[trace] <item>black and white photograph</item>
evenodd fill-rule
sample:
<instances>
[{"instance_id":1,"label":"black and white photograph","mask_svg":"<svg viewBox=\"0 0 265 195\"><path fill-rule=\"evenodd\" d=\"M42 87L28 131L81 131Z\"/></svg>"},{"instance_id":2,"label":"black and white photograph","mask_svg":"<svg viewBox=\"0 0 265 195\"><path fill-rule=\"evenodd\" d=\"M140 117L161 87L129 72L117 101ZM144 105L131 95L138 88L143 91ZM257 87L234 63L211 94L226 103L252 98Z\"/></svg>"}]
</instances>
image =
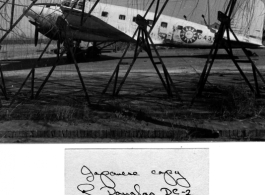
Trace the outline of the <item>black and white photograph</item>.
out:
<instances>
[{"instance_id":1,"label":"black and white photograph","mask_svg":"<svg viewBox=\"0 0 265 195\"><path fill-rule=\"evenodd\" d=\"M206 142L265 141L265 74L264 25L265 11L264 0L31 0L0 0L0 9L0 143L57 143L156 142Z\"/></svg>"}]
</instances>

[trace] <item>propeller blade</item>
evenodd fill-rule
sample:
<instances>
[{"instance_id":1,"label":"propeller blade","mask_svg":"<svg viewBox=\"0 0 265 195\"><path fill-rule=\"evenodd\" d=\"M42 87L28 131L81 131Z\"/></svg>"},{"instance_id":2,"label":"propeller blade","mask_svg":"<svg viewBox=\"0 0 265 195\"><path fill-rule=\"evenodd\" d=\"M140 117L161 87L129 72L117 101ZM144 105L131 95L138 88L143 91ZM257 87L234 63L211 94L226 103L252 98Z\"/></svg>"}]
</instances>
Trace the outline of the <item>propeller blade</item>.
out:
<instances>
[{"instance_id":1,"label":"propeller blade","mask_svg":"<svg viewBox=\"0 0 265 195\"><path fill-rule=\"evenodd\" d=\"M36 47L38 43L38 38L39 32L37 27L35 27L35 32L34 41Z\"/></svg>"},{"instance_id":2,"label":"propeller blade","mask_svg":"<svg viewBox=\"0 0 265 195\"><path fill-rule=\"evenodd\" d=\"M60 42L60 38L57 42L57 60L59 60L60 52L60 44L61 46Z\"/></svg>"}]
</instances>

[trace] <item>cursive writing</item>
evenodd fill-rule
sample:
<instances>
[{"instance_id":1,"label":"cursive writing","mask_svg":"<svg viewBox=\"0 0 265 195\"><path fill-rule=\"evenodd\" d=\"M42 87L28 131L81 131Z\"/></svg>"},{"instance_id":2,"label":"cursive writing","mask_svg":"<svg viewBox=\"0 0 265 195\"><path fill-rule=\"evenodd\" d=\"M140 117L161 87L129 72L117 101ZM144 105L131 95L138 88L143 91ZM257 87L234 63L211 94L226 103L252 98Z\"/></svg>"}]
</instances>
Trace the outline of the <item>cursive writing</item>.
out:
<instances>
[{"instance_id":1,"label":"cursive writing","mask_svg":"<svg viewBox=\"0 0 265 195\"><path fill-rule=\"evenodd\" d=\"M92 183L94 180L96 175L100 177L100 180L103 185L104 186L99 189L101 190L105 188L108 189L108 192L110 195L111 193L109 190L112 190L115 194L116 190L115 189L116 185L114 181L109 177L116 176L139 176L139 175L136 171L132 172L126 172L122 171L121 173L117 173L112 171L103 171L99 173L97 172L92 172L88 167L84 165L81 169L81 174L86 176L86 181L90 183L81 184L77 186L77 189L84 194L90 195L89 192L95 189L94 185Z\"/></svg>"},{"instance_id":2,"label":"cursive writing","mask_svg":"<svg viewBox=\"0 0 265 195\"><path fill-rule=\"evenodd\" d=\"M152 192L148 192L150 193L145 192L141 193L140 186L139 184L135 184L134 187L135 192L122 192L116 191L113 193L109 193L109 195L156 195Z\"/></svg>"},{"instance_id":3,"label":"cursive writing","mask_svg":"<svg viewBox=\"0 0 265 195\"><path fill-rule=\"evenodd\" d=\"M103 171L100 173L95 172L94 175L103 175L118 176L139 176L137 172L131 172L133 173L129 172L124 173L126 172L117 173L112 171Z\"/></svg>"},{"instance_id":4,"label":"cursive writing","mask_svg":"<svg viewBox=\"0 0 265 195\"><path fill-rule=\"evenodd\" d=\"M78 185L77 188L80 192L84 194L91 195L90 193L95 189L94 183L97 176L100 185L97 189L101 190L109 195L155 195L155 192L141 192L140 184L134 184L134 190L127 192L122 191L117 188L115 181L114 181L116 177L121 177L140 176L137 171L129 172L122 171L120 172L108 171L96 172L92 172L88 167L84 165L81 169L81 174L86 177L86 182ZM161 171L151 170L151 174L155 176L162 176L164 182L167 186L160 187L160 191L164 193L161 195L189 195L191 186L188 180L178 171L167 170L165 171Z\"/></svg>"},{"instance_id":5,"label":"cursive writing","mask_svg":"<svg viewBox=\"0 0 265 195\"><path fill-rule=\"evenodd\" d=\"M154 175L163 175L165 183L171 186L176 186L178 185L185 188L190 188L191 186L187 179L180 174L181 173L177 171L167 170L163 172L164 171L158 171L158 172L154 170L153 170L150 172Z\"/></svg>"}]
</instances>

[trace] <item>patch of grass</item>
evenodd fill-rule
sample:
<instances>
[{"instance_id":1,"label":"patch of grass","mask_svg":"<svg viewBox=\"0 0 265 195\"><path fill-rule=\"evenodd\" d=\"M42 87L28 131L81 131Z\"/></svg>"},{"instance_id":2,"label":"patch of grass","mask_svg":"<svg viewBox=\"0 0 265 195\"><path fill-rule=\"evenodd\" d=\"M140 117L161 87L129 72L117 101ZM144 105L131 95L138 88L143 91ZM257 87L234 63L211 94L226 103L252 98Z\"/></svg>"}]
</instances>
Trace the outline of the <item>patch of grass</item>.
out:
<instances>
[{"instance_id":1,"label":"patch of grass","mask_svg":"<svg viewBox=\"0 0 265 195\"><path fill-rule=\"evenodd\" d=\"M69 104L62 103L60 104L47 104L43 105L39 104L20 104L14 108L6 110L6 112L1 112L3 113L0 117L4 119L8 119L13 120L11 119L20 120L33 120L54 121L73 121L79 119L84 119L88 115L90 111L87 106L82 105L78 105L69 103Z\"/></svg>"},{"instance_id":2,"label":"patch of grass","mask_svg":"<svg viewBox=\"0 0 265 195\"><path fill-rule=\"evenodd\" d=\"M60 120L67 121L72 121L75 117L75 115L78 115L78 110L70 106L56 106L52 107L48 106L46 106L38 112L34 117L36 119L41 119L47 121L56 121Z\"/></svg>"},{"instance_id":3,"label":"patch of grass","mask_svg":"<svg viewBox=\"0 0 265 195\"><path fill-rule=\"evenodd\" d=\"M255 96L252 92L248 90L246 86L228 86L226 87L221 87L220 90L222 95L221 95L220 99L216 100L212 106L216 111L216 116L221 117L225 119L234 119L232 118L241 119L253 117L254 117L260 114L263 109L263 107L259 104L258 104Z\"/></svg>"}]
</instances>

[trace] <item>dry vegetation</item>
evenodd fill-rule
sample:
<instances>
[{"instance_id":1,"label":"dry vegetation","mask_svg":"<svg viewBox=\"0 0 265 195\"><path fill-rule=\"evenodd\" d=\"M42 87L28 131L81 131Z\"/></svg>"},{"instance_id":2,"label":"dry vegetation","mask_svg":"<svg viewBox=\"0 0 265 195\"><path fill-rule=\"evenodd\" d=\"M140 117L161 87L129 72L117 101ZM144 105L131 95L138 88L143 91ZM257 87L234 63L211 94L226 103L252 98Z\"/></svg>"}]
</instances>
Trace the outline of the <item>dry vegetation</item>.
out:
<instances>
[{"instance_id":1,"label":"dry vegetation","mask_svg":"<svg viewBox=\"0 0 265 195\"><path fill-rule=\"evenodd\" d=\"M215 116L222 118L224 120L242 119L246 119L256 117L264 117L265 112L263 110L265 105L260 102L260 100L256 98L254 94L247 89L245 85L240 85L238 86L225 86L219 87L219 90L222 95L216 100L212 106L214 113L215 111Z\"/></svg>"},{"instance_id":2,"label":"dry vegetation","mask_svg":"<svg viewBox=\"0 0 265 195\"><path fill-rule=\"evenodd\" d=\"M42 100L34 100L21 102L9 109L1 108L1 120L20 120L41 121L47 123L54 123L64 121L70 125L83 124L102 124L110 128L119 128L124 131L128 129L134 130L159 129L165 129L166 132L173 131L171 139L175 140L190 141L196 139L202 140L207 138L214 139L219 138L219 132L208 129L201 126L202 121L209 120L229 121L246 120L257 118L263 119L265 116L264 105L260 104L258 99L243 86L228 86L224 87L218 87L219 98L215 99L206 98L207 101L211 101L208 112L204 113L194 113L185 102L182 104L173 100L165 99L145 101L138 98L137 103L134 103L137 98L127 99L123 96L113 99L109 99L100 104L95 104L92 106L88 106L84 99L79 99L64 98L56 99L42 98ZM187 121L185 124L179 123L179 121ZM242 140L241 135L239 137L234 139Z\"/></svg>"}]
</instances>

